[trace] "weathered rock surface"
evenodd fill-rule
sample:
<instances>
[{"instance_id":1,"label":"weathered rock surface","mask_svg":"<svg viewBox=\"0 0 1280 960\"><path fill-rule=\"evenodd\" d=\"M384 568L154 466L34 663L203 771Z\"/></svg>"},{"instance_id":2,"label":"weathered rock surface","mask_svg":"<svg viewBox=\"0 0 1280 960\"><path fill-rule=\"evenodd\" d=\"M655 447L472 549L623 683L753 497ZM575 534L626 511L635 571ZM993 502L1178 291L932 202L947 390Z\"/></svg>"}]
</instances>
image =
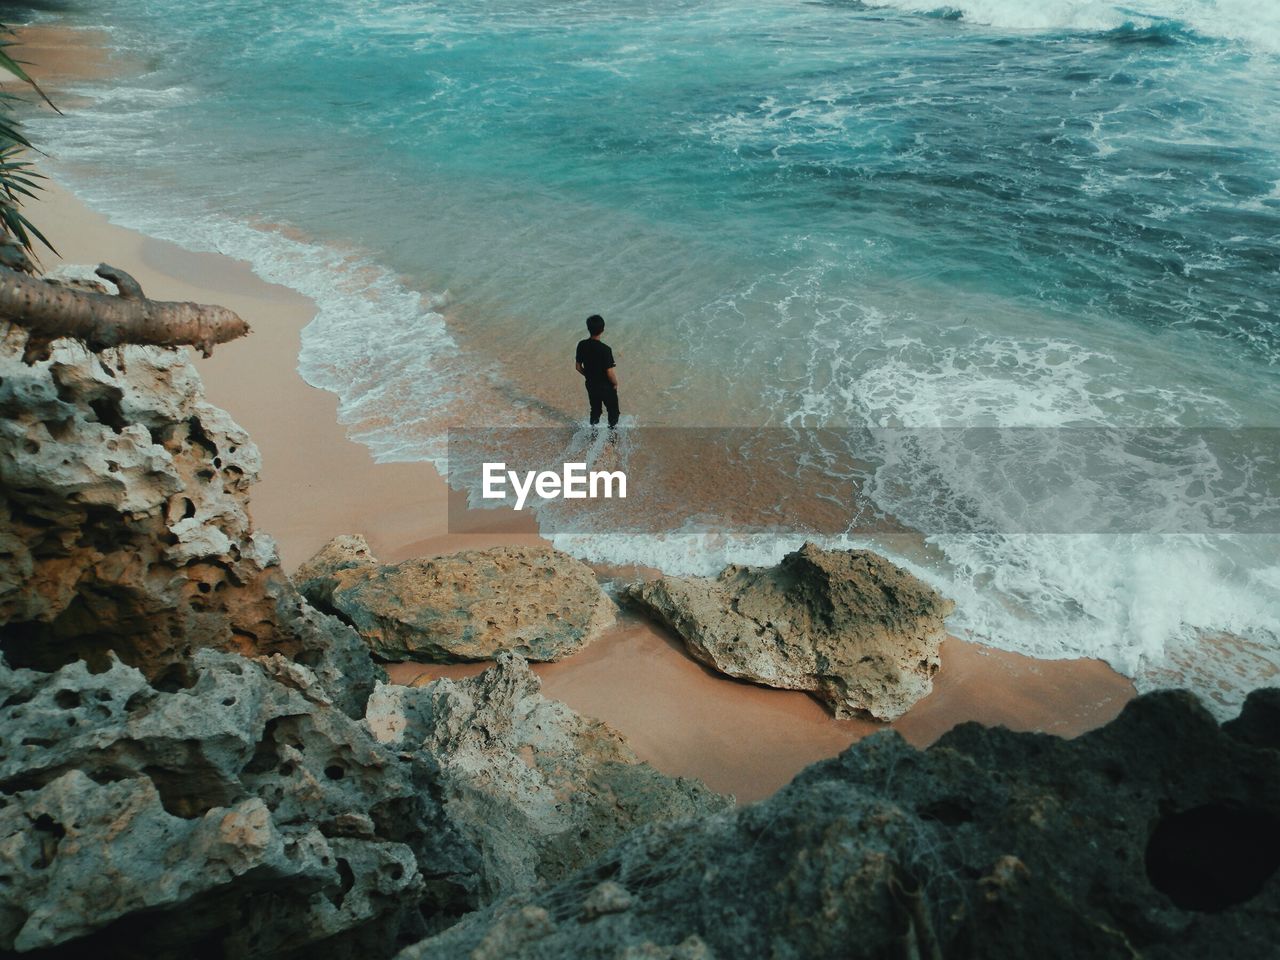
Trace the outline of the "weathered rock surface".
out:
<instances>
[{"instance_id":1,"label":"weathered rock surface","mask_svg":"<svg viewBox=\"0 0 1280 960\"><path fill-rule=\"evenodd\" d=\"M298 570L298 586L312 603L350 623L368 643L372 652L385 659L445 662L491 659L503 650L534 661L556 660L582 649L614 621L614 604L602 591L589 566L549 547L506 546L385 565L376 562L362 537L337 537Z\"/></svg>"},{"instance_id":2,"label":"weathered rock surface","mask_svg":"<svg viewBox=\"0 0 1280 960\"><path fill-rule=\"evenodd\" d=\"M218 956L276 956L322 940L336 950L345 938L371 937L385 951L400 933L428 929L422 917L451 918L474 901L480 852L458 832L441 806L430 757L407 758L374 742L362 725L338 710L310 670L276 655L257 661L205 648L194 653L182 686L169 692L153 687L139 671L111 657L105 670L94 674L82 660L49 673L0 666L0 936L0 951L62 948L67 954L191 956L200 943Z\"/></svg>"},{"instance_id":3,"label":"weathered rock surface","mask_svg":"<svg viewBox=\"0 0 1280 960\"><path fill-rule=\"evenodd\" d=\"M522 659L500 653L497 665L475 678L459 681L440 679L420 688L380 685L371 697L365 723L379 741L398 750L425 751L437 761L445 811L484 856L481 898L488 899L560 877L596 857L631 829L646 822L686 818L732 807L732 799L710 792L699 781L669 778L638 760L621 736L601 722L580 717L562 703L542 697L539 680Z\"/></svg>"},{"instance_id":4,"label":"weathered rock surface","mask_svg":"<svg viewBox=\"0 0 1280 960\"><path fill-rule=\"evenodd\" d=\"M293 574L292 581L300 592L313 604L322 609L333 609L333 589L345 581L339 579L339 574L352 570L371 573L380 565L364 537L359 535L341 535L331 539L319 552L298 567Z\"/></svg>"},{"instance_id":5,"label":"weathered rock surface","mask_svg":"<svg viewBox=\"0 0 1280 960\"><path fill-rule=\"evenodd\" d=\"M273 541L253 529L247 511L249 489L259 470L258 450L226 413L204 402L201 381L183 352L131 346L95 355L68 340L55 341L47 359L24 364L25 334L13 327L0 342L0 649L11 664L49 670L82 658L103 667L109 651L154 679L182 669L196 649L207 647L250 654L276 652L308 663L326 683L344 677L333 689L350 711L361 708L378 672L350 628L308 611L278 565Z\"/></svg>"},{"instance_id":6,"label":"weathered rock surface","mask_svg":"<svg viewBox=\"0 0 1280 960\"><path fill-rule=\"evenodd\" d=\"M1109 726L1071 741L966 724L919 753L892 732L880 733L805 771L771 800L689 823L655 824L635 832L599 860L557 884L500 901L399 955L402 960L472 957L535 958L817 958L948 957L1233 958L1255 960L1274 957L1280 909L1280 752L1228 734L1190 695L1170 692L1139 697Z\"/></svg>"},{"instance_id":7,"label":"weathered rock surface","mask_svg":"<svg viewBox=\"0 0 1280 960\"><path fill-rule=\"evenodd\" d=\"M381 956L489 900L577 870L637 825L725 808L732 803L693 781L669 779L637 760L615 732L541 696L537 679L522 661L510 658L471 681L440 680L424 688L379 687L362 722L345 716L309 670L278 655L252 660L208 649L195 652L183 687L159 691L138 671L114 659L98 674L79 661L51 673L0 668L0 950L54 949L114 955L122 929L144 938L148 956L188 956L194 943L208 944L219 956L272 957L323 941L329 956L352 950Z\"/></svg>"},{"instance_id":8,"label":"weathered rock surface","mask_svg":"<svg viewBox=\"0 0 1280 960\"><path fill-rule=\"evenodd\" d=\"M870 551L827 551L808 543L771 568L730 565L716 578L664 577L628 587L623 597L675 631L696 658L728 675L775 687L811 691L839 717L866 714L881 720L895 720L929 692L940 663L939 646L945 635L944 619L955 605L911 574Z\"/></svg>"}]
</instances>

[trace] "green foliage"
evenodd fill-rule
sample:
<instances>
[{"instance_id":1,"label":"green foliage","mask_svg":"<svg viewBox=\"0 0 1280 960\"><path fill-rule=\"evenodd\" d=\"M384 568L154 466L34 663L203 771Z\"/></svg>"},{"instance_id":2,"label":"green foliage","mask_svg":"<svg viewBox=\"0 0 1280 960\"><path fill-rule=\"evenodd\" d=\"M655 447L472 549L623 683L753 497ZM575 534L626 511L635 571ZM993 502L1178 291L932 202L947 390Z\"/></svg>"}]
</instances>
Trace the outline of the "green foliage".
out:
<instances>
[{"instance_id":1,"label":"green foliage","mask_svg":"<svg viewBox=\"0 0 1280 960\"><path fill-rule=\"evenodd\" d=\"M51 244L20 209L24 199L34 199L42 176L34 171L26 153L34 148L22 132L15 116L15 105L23 99L8 90L0 90L0 223L10 244L14 243L25 252L32 252L33 238L52 250ZM22 63L11 56L10 49L16 45L12 30L0 24L0 71L6 72L30 87L51 107L58 109L34 80L27 74Z\"/></svg>"}]
</instances>

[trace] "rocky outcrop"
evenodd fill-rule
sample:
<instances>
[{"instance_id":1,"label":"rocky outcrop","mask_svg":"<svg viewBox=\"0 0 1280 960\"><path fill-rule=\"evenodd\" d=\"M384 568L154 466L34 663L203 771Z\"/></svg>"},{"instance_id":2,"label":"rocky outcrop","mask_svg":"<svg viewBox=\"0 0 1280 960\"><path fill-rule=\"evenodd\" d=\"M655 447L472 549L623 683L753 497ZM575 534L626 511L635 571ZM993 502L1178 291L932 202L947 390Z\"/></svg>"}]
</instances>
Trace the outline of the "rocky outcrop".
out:
<instances>
[{"instance_id":1,"label":"rocky outcrop","mask_svg":"<svg viewBox=\"0 0 1280 960\"><path fill-rule=\"evenodd\" d=\"M549 547L506 546L384 565L377 562L361 537L337 537L298 570L301 591L319 608L334 613L356 629L376 655L385 659L445 662L491 659L504 650L534 661L558 660L584 647L613 622L614 608L587 565Z\"/></svg>"},{"instance_id":2,"label":"rocky outcrop","mask_svg":"<svg viewBox=\"0 0 1280 960\"><path fill-rule=\"evenodd\" d=\"M183 672L195 649L212 648L249 654L277 653L309 664L323 680L344 680L332 689L352 711L362 707L376 670L351 630L309 611L280 569L272 539L254 530L247 512L248 492L260 466L257 448L225 412L204 402L201 381L183 352L135 346L94 354L67 340L55 341L42 361L24 363L25 334L14 327L0 342L0 648L10 664L49 670L82 659L103 668L111 652L155 680Z\"/></svg>"},{"instance_id":3,"label":"rocky outcrop","mask_svg":"<svg viewBox=\"0 0 1280 960\"><path fill-rule=\"evenodd\" d=\"M474 901L481 856L443 811L430 757L406 757L375 742L362 725L335 707L324 687L308 669L277 655L257 661L208 649L194 653L182 687L158 690L137 670L111 658L101 673L78 661L51 673L0 668L0 950L48 950L80 955L125 955L142 938L147 956L190 957L199 943L217 956L278 956L322 940L335 950L345 941L372 939L384 954L399 936L429 929L423 915L441 925Z\"/></svg>"},{"instance_id":4,"label":"rocky outcrop","mask_svg":"<svg viewBox=\"0 0 1280 960\"><path fill-rule=\"evenodd\" d=\"M936 957L1265 958L1273 956L1280 913L1280 754L1226 733L1187 693L1160 693L1135 699L1111 725L1071 741L964 724L921 753L887 731L864 740L835 759L811 766L771 800L690 823L657 824L635 832L603 857L560 883L499 902L401 954L401 960L468 957L540 958L739 957L876 958L894 956Z\"/></svg>"},{"instance_id":5,"label":"rocky outcrop","mask_svg":"<svg viewBox=\"0 0 1280 960\"><path fill-rule=\"evenodd\" d=\"M895 720L929 692L940 664L939 646L945 635L944 620L954 605L911 574L870 551L827 551L808 543L771 568L730 565L716 578L665 577L627 587L623 597L673 630L696 658L728 675L779 688L811 691L839 717L867 714L880 720Z\"/></svg>"},{"instance_id":6,"label":"rocky outcrop","mask_svg":"<svg viewBox=\"0 0 1280 960\"><path fill-rule=\"evenodd\" d=\"M459 681L441 679L421 687L379 686L370 701L365 723L379 741L398 750L426 751L438 765L445 810L483 856L481 899L488 899L566 875L568 871L584 865L641 823L687 818L732 807L732 800L710 792L699 781L669 778L638 760L621 736L601 722L580 717L563 704L541 696L539 680L522 659L500 653L497 665L475 678Z\"/></svg>"},{"instance_id":7,"label":"rocky outcrop","mask_svg":"<svg viewBox=\"0 0 1280 960\"><path fill-rule=\"evenodd\" d=\"M471 682L418 689L402 703L389 688L379 691L377 720L362 721L378 676L365 643L348 625L309 606L280 571L271 541L251 528L246 497L257 468L257 451L226 414L203 402L198 378L183 354L144 347L95 355L62 340L24 361L22 336L10 333L0 346L0 654L0 950L52 956L277 957L320 951L326 956L386 956L488 900L536 880L555 881L640 822L700 812L726 802L693 783L670 780L635 760L612 732L542 698L528 669L514 660ZM405 723L399 738L384 736L386 719L402 707ZM488 583L479 574L463 586L482 592ZM529 561L529 576L556 574Z\"/></svg>"},{"instance_id":8,"label":"rocky outcrop","mask_svg":"<svg viewBox=\"0 0 1280 960\"><path fill-rule=\"evenodd\" d=\"M254 660L202 649L193 656L184 688L158 690L138 671L114 659L98 674L79 661L51 673L0 668L0 951L46 949L111 956L125 931L145 938L148 956L190 956L191 944L206 943L217 955L269 958L323 942L328 956L350 951L381 956L495 897L561 879L643 823L694 816L732 804L696 782L665 777L637 760L615 732L541 696L537 679L519 659L508 658L477 678L413 688L379 687L362 722L346 717L309 670L278 655Z\"/></svg>"}]
</instances>

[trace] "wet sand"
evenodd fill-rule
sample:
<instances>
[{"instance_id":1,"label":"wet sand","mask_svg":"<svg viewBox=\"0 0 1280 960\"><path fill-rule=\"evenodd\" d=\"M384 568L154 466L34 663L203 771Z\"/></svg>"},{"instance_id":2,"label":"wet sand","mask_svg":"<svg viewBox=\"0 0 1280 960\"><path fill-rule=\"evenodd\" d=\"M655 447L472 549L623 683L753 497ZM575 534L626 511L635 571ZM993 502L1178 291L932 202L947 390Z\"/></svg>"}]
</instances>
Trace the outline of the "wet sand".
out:
<instances>
[{"instance_id":1,"label":"wet sand","mask_svg":"<svg viewBox=\"0 0 1280 960\"><path fill-rule=\"evenodd\" d=\"M56 183L28 211L70 264L109 262L133 274L151 298L220 303L240 313L254 328L251 336L218 348L211 360L196 360L210 401L226 409L250 433L262 452L261 480L252 492L251 509L256 525L276 536L284 568L290 571L338 533L363 533L380 559L392 561L502 543L541 542L527 515L495 512L467 515L466 533L450 532L447 507L451 493L439 475L426 464L376 464L365 448L349 440L337 419L337 398L304 382L296 371L301 330L316 312L313 302L287 288L263 281L242 261L217 254L196 253L113 225ZM804 693L773 690L720 677L691 660L672 636L626 613L615 629L573 658L537 667L547 693L583 713L606 721L626 736L638 755L667 773L700 777L710 786L748 801L767 796L809 763L834 754L884 725L868 721L836 721ZM914 744L924 746L958 723L973 721L1069 736L1106 723L1133 694L1132 684L1099 661L1039 661L951 638L944 646L935 691L893 727ZM108 64L76 53L93 42L89 31L59 40L53 28L42 28L43 46L26 46L20 54L51 93L74 79L77 62ZM421 674L460 676L478 672L484 664L444 667L404 664L389 667L395 680L406 682ZM44 172L57 176L56 164L43 162ZM60 260L45 254L46 268Z\"/></svg>"}]
</instances>

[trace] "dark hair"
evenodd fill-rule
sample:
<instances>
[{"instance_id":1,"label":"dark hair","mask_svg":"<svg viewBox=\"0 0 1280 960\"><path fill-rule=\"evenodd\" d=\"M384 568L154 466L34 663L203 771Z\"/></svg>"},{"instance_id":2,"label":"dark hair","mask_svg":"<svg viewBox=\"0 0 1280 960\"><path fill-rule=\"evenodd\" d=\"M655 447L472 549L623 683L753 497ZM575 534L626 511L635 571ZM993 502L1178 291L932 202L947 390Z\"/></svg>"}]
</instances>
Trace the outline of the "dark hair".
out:
<instances>
[{"instance_id":1,"label":"dark hair","mask_svg":"<svg viewBox=\"0 0 1280 960\"><path fill-rule=\"evenodd\" d=\"M588 332L593 336L601 334L605 327L605 323L603 319L600 315L592 315L587 318L586 324Z\"/></svg>"}]
</instances>

